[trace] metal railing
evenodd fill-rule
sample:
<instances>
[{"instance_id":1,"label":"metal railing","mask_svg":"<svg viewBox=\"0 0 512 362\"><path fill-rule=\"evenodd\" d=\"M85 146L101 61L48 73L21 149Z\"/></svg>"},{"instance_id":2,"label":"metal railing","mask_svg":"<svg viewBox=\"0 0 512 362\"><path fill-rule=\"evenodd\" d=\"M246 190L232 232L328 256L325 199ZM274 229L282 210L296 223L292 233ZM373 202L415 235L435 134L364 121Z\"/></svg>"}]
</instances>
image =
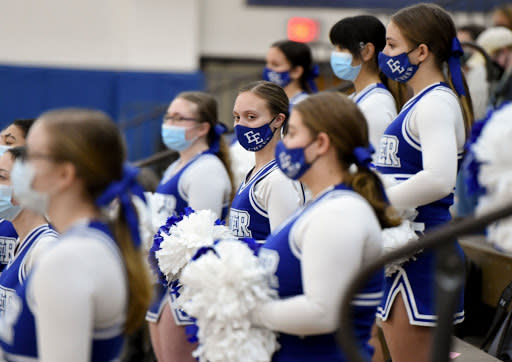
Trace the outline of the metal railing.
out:
<instances>
[{"instance_id":1,"label":"metal railing","mask_svg":"<svg viewBox=\"0 0 512 362\"><path fill-rule=\"evenodd\" d=\"M481 231L488 225L502 218L512 215L512 203L497 210L478 217L472 216L452 222L444 226L427 233L418 240L381 257L367 265L354 277L347 290L341 305L341 309L339 325L339 331L337 337L348 360L355 362L366 362L358 348L358 343L353 332L352 309L351 302L354 296L360 291L371 276L390 262L403 258L418 252L423 249L440 247L461 236L468 235ZM437 270L438 302L437 306L438 316L438 324L435 330L432 346L431 362L449 362L449 353L452 336L454 307L456 303L455 298L462 282L463 272L460 268L461 263L454 260L452 252L444 248L436 254L443 260L438 261ZM443 294L439 295L441 289Z\"/></svg>"}]
</instances>

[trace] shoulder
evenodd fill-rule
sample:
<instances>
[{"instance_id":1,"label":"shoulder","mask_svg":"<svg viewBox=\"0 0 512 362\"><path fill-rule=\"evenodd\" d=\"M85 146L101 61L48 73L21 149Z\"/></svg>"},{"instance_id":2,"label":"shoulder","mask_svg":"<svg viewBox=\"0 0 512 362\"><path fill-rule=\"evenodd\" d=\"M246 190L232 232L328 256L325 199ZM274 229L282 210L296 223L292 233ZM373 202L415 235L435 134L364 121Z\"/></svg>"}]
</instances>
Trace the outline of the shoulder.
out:
<instances>
[{"instance_id":1,"label":"shoulder","mask_svg":"<svg viewBox=\"0 0 512 362\"><path fill-rule=\"evenodd\" d=\"M222 171L226 171L224 165L220 159L216 155L212 154L204 154L199 157L188 166L185 172L196 172L207 173L213 171L219 172Z\"/></svg>"},{"instance_id":2,"label":"shoulder","mask_svg":"<svg viewBox=\"0 0 512 362\"><path fill-rule=\"evenodd\" d=\"M288 189L296 191L301 188L300 183L289 178L276 166L275 166L264 175L261 179L256 181L255 188L259 191L265 191L269 192L273 189L279 189L286 190Z\"/></svg>"}]
</instances>

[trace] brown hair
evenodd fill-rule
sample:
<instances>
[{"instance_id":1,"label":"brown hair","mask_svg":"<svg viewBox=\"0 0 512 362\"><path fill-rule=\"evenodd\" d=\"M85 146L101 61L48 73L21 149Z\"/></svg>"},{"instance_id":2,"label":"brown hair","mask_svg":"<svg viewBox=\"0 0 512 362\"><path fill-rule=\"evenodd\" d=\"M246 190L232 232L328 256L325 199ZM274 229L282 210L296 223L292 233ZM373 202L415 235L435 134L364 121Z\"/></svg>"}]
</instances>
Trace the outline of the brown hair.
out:
<instances>
[{"instance_id":1,"label":"brown hair","mask_svg":"<svg viewBox=\"0 0 512 362\"><path fill-rule=\"evenodd\" d=\"M282 127L285 132L289 114L289 100L283 88L271 82L265 81L257 81L240 88L238 94L249 92L253 93L264 100L269 110L272 115L277 115L281 113L285 115L285 120Z\"/></svg>"},{"instance_id":2,"label":"brown hair","mask_svg":"<svg viewBox=\"0 0 512 362\"><path fill-rule=\"evenodd\" d=\"M71 162L75 168L77 177L81 179L84 185L84 196L93 203L108 186L112 181L121 179L123 175L123 166L126 156L125 145L118 129L112 120L104 113L99 111L82 109L63 109L44 113L39 119L44 125L50 136L49 147L50 154L57 160ZM125 331L130 334L143 324L146 310L151 300L152 292L149 276L141 250L135 248L125 217L121 210L117 219L113 221L112 228L115 238L122 255L127 275L129 291L129 297Z\"/></svg>"},{"instance_id":3,"label":"brown hair","mask_svg":"<svg viewBox=\"0 0 512 362\"><path fill-rule=\"evenodd\" d=\"M346 96L337 92L321 92L305 99L294 106L294 111L300 113L303 123L315 137L320 132L327 134L333 147L336 151L339 163L344 173L344 183L348 185L367 200L374 210L382 228L398 225L400 221L392 217L392 212L384 192L383 186L379 178L373 171L366 167L358 167L355 173L348 172L349 166L355 163L354 148L359 147L369 147L367 122L357 105Z\"/></svg>"},{"instance_id":4,"label":"brown hair","mask_svg":"<svg viewBox=\"0 0 512 362\"><path fill-rule=\"evenodd\" d=\"M508 28L512 30L512 4L508 3L504 3L504 4L499 5L495 8L494 9L493 13L500 13L507 19L508 23L509 24L495 24L495 26L503 26Z\"/></svg>"},{"instance_id":5,"label":"brown hair","mask_svg":"<svg viewBox=\"0 0 512 362\"><path fill-rule=\"evenodd\" d=\"M215 132L215 126L219 123L218 118L217 102L213 96L204 92L199 92L181 92L176 98L184 99L196 105L197 121L200 122L206 122L210 124L210 129L207 138L208 146L212 146L217 137L218 137ZM228 146L222 135L219 140L219 149L217 155L223 164L228 174L232 186L231 195L231 200L236 192L234 188L235 183L231 169L231 163Z\"/></svg>"},{"instance_id":6,"label":"brown hair","mask_svg":"<svg viewBox=\"0 0 512 362\"><path fill-rule=\"evenodd\" d=\"M438 5L422 3L404 8L399 11L392 16L391 20L400 30L403 36L409 41L412 46L417 46L420 44L426 44L434 56L439 69L443 70L443 64L447 62L452 52L452 41L456 36L456 29L452 19L449 14ZM459 96L459 100L462 107L466 133L466 137L468 136L473 122L473 111L471 99L465 79L463 73L462 75L466 96ZM448 68L447 82L457 95L452 82L450 72Z\"/></svg>"}]
</instances>

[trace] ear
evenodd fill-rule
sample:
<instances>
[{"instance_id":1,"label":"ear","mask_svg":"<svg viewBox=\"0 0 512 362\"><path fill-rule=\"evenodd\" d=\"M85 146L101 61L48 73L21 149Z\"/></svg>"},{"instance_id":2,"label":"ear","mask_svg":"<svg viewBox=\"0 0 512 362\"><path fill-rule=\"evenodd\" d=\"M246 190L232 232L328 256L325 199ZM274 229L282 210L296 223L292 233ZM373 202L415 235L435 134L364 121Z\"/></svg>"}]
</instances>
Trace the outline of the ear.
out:
<instances>
[{"instance_id":1,"label":"ear","mask_svg":"<svg viewBox=\"0 0 512 362\"><path fill-rule=\"evenodd\" d=\"M211 127L210 123L206 122L200 122L198 126L198 136L200 137L208 135L208 133Z\"/></svg>"},{"instance_id":2,"label":"ear","mask_svg":"<svg viewBox=\"0 0 512 362\"><path fill-rule=\"evenodd\" d=\"M369 61L374 57L375 51L375 46L371 43L367 42L361 50L360 54L362 59L365 63Z\"/></svg>"},{"instance_id":3,"label":"ear","mask_svg":"<svg viewBox=\"0 0 512 362\"><path fill-rule=\"evenodd\" d=\"M70 162L62 162L57 164L55 168L55 172L58 180L58 185L61 190L69 187L76 181L77 177L76 169L74 165Z\"/></svg>"},{"instance_id":4,"label":"ear","mask_svg":"<svg viewBox=\"0 0 512 362\"><path fill-rule=\"evenodd\" d=\"M289 71L290 77L294 80L298 80L302 76L304 72L304 68L302 66L298 65L294 67Z\"/></svg>"},{"instance_id":5,"label":"ear","mask_svg":"<svg viewBox=\"0 0 512 362\"><path fill-rule=\"evenodd\" d=\"M329 151L330 147L330 139L328 135L324 132L320 132L317 136L316 148L319 155L323 155L327 153Z\"/></svg>"},{"instance_id":6,"label":"ear","mask_svg":"<svg viewBox=\"0 0 512 362\"><path fill-rule=\"evenodd\" d=\"M286 119L286 118L285 114L281 113L279 113L275 118L272 124L276 129L279 128L281 128L283 124Z\"/></svg>"},{"instance_id":7,"label":"ear","mask_svg":"<svg viewBox=\"0 0 512 362\"><path fill-rule=\"evenodd\" d=\"M430 52L429 48L426 44L422 43L416 48L418 48L417 52L418 56L418 63L425 61L425 59L429 56Z\"/></svg>"}]
</instances>

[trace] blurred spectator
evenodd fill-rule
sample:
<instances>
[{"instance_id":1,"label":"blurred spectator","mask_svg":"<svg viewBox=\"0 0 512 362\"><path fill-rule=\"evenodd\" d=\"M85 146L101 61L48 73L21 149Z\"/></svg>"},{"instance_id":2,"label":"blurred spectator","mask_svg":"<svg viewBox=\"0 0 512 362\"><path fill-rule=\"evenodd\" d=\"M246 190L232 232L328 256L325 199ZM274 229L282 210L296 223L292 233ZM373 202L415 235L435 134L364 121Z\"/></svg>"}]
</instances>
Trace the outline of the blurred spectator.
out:
<instances>
[{"instance_id":1,"label":"blurred spectator","mask_svg":"<svg viewBox=\"0 0 512 362\"><path fill-rule=\"evenodd\" d=\"M489 86L486 79L486 71L484 62L470 62L468 61L472 56L475 51L473 48L467 46L463 46L464 51L464 55L461 59L463 69L471 96L475 119L479 119L484 117L488 104L488 90ZM468 24L457 29L457 36L460 42L466 42L475 43L478 36L485 30L484 26L476 24Z\"/></svg>"},{"instance_id":2,"label":"blurred spectator","mask_svg":"<svg viewBox=\"0 0 512 362\"><path fill-rule=\"evenodd\" d=\"M502 26L512 30L512 3L505 3L495 8L492 15L492 20L493 26L497 27Z\"/></svg>"},{"instance_id":3,"label":"blurred spectator","mask_svg":"<svg viewBox=\"0 0 512 362\"><path fill-rule=\"evenodd\" d=\"M477 39L477 43L488 53L494 65L500 69L502 74L498 81L491 84L489 100L489 104L495 107L507 100L512 100L512 81L511 77L512 69L512 30L504 27L493 27L483 31Z\"/></svg>"}]
</instances>

